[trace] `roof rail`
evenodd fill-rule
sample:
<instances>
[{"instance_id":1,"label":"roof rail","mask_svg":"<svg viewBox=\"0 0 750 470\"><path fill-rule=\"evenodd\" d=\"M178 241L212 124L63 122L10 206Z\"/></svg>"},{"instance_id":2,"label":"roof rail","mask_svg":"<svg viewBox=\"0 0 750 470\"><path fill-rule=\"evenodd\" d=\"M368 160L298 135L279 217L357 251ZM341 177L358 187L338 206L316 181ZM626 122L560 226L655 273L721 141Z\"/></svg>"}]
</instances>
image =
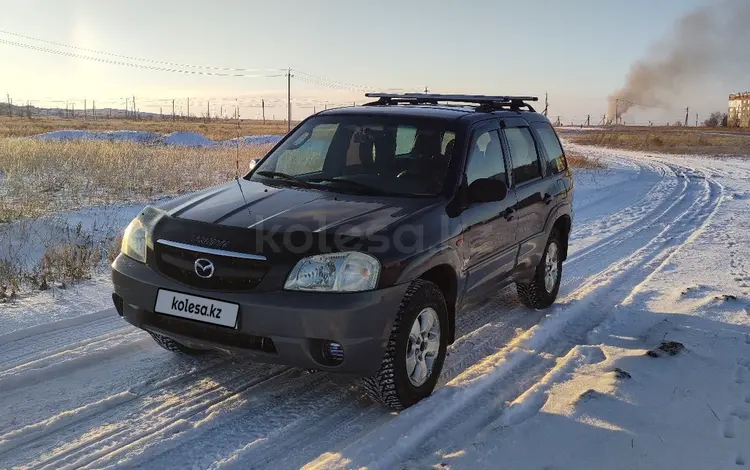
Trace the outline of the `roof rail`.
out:
<instances>
[{"instance_id":1,"label":"roof rail","mask_svg":"<svg viewBox=\"0 0 750 470\"><path fill-rule=\"evenodd\" d=\"M504 109L520 111L523 107L534 113L534 108L527 102L532 101L538 101L538 97L531 96L481 95L446 94L411 93L396 94L386 93L366 93L365 96L371 98L378 98L378 100L370 103L366 103L365 106L388 105L393 105L401 103L408 104L425 104L436 105L440 102L457 103L471 103L479 105L476 111L489 112Z\"/></svg>"}]
</instances>

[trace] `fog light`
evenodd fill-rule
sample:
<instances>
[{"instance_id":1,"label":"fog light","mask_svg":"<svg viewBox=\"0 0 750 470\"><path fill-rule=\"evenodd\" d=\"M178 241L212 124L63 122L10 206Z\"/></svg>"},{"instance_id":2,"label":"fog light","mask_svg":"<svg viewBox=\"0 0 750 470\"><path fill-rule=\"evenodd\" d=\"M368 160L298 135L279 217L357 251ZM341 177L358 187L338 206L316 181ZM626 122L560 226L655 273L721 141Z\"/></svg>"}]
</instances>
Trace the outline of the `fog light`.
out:
<instances>
[{"instance_id":1,"label":"fog light","mask_svg":"<svg viewBox=\"0 0 750 470\"><path fill-rule=\"evenodd\" d=\"M344 358L344 354L343 347L338 342L325 341L323 345L323 355L325 359L332 362L337 364L342 362Z\"/></svg>"}]
</instances>

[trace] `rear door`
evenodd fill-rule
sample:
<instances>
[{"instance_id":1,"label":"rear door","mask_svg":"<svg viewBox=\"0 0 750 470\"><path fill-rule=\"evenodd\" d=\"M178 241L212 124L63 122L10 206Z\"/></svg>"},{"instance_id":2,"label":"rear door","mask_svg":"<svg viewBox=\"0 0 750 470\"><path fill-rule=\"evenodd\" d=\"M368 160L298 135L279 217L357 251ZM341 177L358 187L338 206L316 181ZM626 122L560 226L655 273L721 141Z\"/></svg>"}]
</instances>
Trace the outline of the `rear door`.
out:
<instances>
[{"instance_id":1,"label":"rear door","mask_svg":"<svg viewBox=\"0 0 750 470\"><path fill-rule=\"evenodd\" d=\"M546 240L544 236L544 228L552 197L549 191L550 180L545 179L545 171L537 143L527 121L519 118L501 119L502 134L512 163L511 167L512 187L515 191L518 202L516 207L517 225L517 233L519 248L518 257L519 269L523 269L537 265Z\"/></svg>"},{"instance_id":2,"label":"rear door","mask_svg":"<svg viewBox=\"0 0 750 470\"><path fill-rule=\"evenodd\" d=\"M471 204L461 215L463 224L466 229L464 240L468 245L469 258L467 264L468 275L467 286L469 301L485 297L498 287L494 281L508 275L515 266L517 249L516 240L516 220L512 212L517 200L513 191L509 190L505 199L500 201ZM495 120L474 130L471 137L465 173L467 185L480 178L494 178L509 184L508 165L503 148L499 128Z\"/></svg>"}]
</instances>

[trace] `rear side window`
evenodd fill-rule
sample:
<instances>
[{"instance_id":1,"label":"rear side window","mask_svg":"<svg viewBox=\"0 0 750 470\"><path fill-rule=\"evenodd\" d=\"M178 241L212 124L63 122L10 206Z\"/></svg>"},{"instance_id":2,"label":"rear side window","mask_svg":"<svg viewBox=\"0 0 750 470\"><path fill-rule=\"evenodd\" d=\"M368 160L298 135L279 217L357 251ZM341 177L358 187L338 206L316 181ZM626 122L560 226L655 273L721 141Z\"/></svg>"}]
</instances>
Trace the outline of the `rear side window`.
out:
<instances>
[{"instance_id":1,"label":"rear side window","mask_svg":"<svg viewBox=\"0 0 750 470\"><path fill-rule=\"evenodd\" d=\"M541 144L545 151L547 160L547 166L552 174L562 173L567 167L567 165L563 150L553 128L548 123L535 123L533 126L541 141Z\"/></svg>"},{"instance_id":2,"label":"rear side window","mask_svg":"<svg viewBox=\"0 0 750 470\"><path fill-rule=\"evenodd\" d=\"M514 183L517 185L542 176L538 152L530 130L526 127L518 128L507 128L503 130L509 145L513 167Z\"/></svg>"},{"instance_id":3,"label":"rear side window","mask_svg":"<svg viewBox=\"0 0 750 470\"><path fill-rule=\"evenodd\" d=\"M470 153L466 172L468 185L477 179L486 178L497 179L507 183L506 170L500 137L496 130L492 130L475 135L471 142Z\"/></svg>"}]
</instances>

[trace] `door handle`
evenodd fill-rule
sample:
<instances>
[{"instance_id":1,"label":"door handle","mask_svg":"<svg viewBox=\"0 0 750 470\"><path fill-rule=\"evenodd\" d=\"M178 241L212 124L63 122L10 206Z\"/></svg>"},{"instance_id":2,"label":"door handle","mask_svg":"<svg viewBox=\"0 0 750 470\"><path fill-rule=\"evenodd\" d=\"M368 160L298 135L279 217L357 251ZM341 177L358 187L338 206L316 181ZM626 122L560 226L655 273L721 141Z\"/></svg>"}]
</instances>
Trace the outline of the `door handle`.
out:
<instances>
[{"instance_id":1,"label":"door handle","mask_svg":"<svg viewBox=\"0 0 750 470\"><path fill-rule=\"evenodd\" d=\"M546 205L548 205L552 202L553 198L553 196L549 194L545 194L542 200Z\"/></svg>"},{"instance_id":2,"label":"door handle","mask_svg":"<svg viewBox=\"0 0 750 470\"><path fill-rule=\"evenodd\" d=\"M509 221L513 219L514 218L515 210L511 206L501 213L501 214L505 219Z\"/></svg>"}]
</instances>

